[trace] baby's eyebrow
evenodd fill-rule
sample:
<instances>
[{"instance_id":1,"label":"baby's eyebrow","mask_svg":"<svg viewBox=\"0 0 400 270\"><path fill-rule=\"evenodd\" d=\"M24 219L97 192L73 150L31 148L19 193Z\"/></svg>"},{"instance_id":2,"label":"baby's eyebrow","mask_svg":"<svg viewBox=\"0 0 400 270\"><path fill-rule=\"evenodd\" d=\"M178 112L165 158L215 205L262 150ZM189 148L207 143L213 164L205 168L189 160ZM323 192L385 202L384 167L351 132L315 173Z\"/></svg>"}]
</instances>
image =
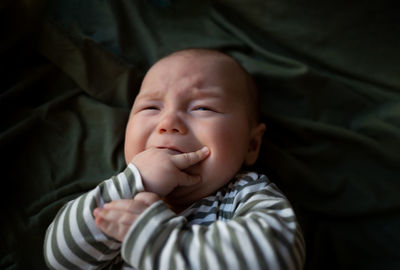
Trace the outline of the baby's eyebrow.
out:
<instances>
[{"instance_id":1,"label":"baby's eyebrow","mask_svg":"<svg viewBox=\"0 0 400 270\"><path fill-rule=\"evenodd\" d=\"M159 98L161 94L160 91L149 91L151 92L146 91L145 93L142 91L137 95L136 100L147 99L154 99Z\"/></svg>"},{"instance_id":2,"label":"baby's eyebrow","mask_svg":"<svg viewBox=\"0 0 400 270\"><path fill-rule=\"evenodd\" d=\"M188 94L185 94L185 99L189 100L204 99L210 99L208 98L217 99L226 98L226 94L221 88L217 86L213 87L207 86L209 87L199 88L195 87L188 90ZM141 102L162 100L166 92L158 90L143 90L137 96L135 100L135 104L141 103Z\"/></svg>"},{"instance_id":3,"label":"baby's eyebrow","mask_svg":"<svg viewBox=\"0 0 400 270\"><path fill-rule=\"evenodd\" d=\"M193 90L193 97L198 98L203 98L207 97L220 98L224 96L224 93L217 87L210 87L208 88L197 88Z\"/></svg>"}]
</instances>

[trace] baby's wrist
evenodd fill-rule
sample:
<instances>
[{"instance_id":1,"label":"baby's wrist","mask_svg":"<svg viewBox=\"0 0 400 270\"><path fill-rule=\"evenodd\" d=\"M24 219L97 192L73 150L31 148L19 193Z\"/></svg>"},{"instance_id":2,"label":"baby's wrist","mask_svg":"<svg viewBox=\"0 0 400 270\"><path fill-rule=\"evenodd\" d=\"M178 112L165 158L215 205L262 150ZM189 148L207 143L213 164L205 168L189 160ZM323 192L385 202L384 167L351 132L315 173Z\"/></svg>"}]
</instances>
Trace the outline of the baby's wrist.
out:
<instances>
[{"instance_id":1,"label":"baby's wrist","mask_svg":"<svg viewBox=\"0 0 400 270\"><path fill-rule=\"evenodd\" d=\"M133 182L136 192L141 192L145 191L145 188L141 173L140 172L136 165L131 162L130 162L127 167L128 167L131 172L132 172L133 176L134 184Z\"/></svg>"}]
</instances>

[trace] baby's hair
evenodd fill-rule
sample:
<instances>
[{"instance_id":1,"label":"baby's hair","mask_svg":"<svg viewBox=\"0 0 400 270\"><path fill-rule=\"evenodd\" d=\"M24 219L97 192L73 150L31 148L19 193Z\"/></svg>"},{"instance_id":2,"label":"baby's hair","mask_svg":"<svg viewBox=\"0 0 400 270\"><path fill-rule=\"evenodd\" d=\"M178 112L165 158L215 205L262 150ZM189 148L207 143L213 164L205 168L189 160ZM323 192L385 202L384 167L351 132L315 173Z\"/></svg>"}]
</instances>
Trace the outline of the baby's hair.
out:
<instances>
[{"instance_id":1,"label":"baby's hair","mask_svg":"<svg viewBox=\"0 0 400 270\"><path fill-rule=\"evenodd\" d=\"M248 93L249 97L249 101L250 113L253 115L250 115L251 119L257 124L260 120L260 109L258 91L258 87L254 79L250 74L240 63L240 62L233 57L227 54L217 50L212 49L198 48L189 48L191 49L186 49L174 52L165 56L162 59L168 58L173 56L192 57L193 55L206 56L222 57L230 60L237 65L237 66L241 71L244 75Z\"/></svg>"}]
</instances>

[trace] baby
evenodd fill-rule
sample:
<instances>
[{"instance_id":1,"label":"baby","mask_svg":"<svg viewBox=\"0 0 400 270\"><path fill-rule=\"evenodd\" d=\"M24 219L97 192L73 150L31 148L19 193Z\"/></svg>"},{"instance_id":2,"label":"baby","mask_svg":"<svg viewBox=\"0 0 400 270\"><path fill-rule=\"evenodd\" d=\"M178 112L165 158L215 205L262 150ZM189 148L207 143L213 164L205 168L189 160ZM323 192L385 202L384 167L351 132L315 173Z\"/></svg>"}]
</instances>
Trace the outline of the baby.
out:
<instances>
[{"instance_id":1,"label":"baby","mask_svg":"<svg viewBox=\"0 0 400 270\"><path fill-rule=\"evenodd\" d=\"M44 249L46 262L51 269L133 269L238 269L302 269L305 253L303 238L290 203L274 184L265 176L253 172L241 173L242 167L253 165L258 157L265 125L258 122L257 98L256 87L251 77L233 58L217 51L201 49L190 49L174 53L158 61L147 73L132 108L126 130L125 147L125 158L128 165L123 172L99 184L96 188L68 203L61 209L47 231Z\"/></svg>"}]
</instances>

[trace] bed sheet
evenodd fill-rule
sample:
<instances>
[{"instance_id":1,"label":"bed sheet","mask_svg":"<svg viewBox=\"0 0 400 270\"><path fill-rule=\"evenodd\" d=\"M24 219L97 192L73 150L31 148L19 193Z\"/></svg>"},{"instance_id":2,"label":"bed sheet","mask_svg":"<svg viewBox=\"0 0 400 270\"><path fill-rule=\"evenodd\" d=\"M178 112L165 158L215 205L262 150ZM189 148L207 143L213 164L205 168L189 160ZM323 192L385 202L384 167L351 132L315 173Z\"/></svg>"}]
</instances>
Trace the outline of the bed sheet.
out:
<instances>
[{"instance_id":1,"label":"bed sheet","mask_svg":"<svg viewBox=\"0 0 400 270\"><path fill-rule=\"evenodd\" d=\"M365 1L340 2L336 1L248 1L221 0L217 1L150 0L126 1L5 1L0 7L4 38L0 48L1 62L1 105L2 115L0 144L3 170L2 221L1 269L45 269L42 247L45 230L60 207L66 202L93 187L99 182L124 168L123 149L124 128L130 108L146 70L161 56L182 48L199 47L219 49L235 57L253 74L259 86L262 118L267 128L257 169L268 174L287 195L294 206L305 233L307 248L306 269L399 269L400 265L400 165L400 25L391 2Z\"/></svg>"}]
</instances>

